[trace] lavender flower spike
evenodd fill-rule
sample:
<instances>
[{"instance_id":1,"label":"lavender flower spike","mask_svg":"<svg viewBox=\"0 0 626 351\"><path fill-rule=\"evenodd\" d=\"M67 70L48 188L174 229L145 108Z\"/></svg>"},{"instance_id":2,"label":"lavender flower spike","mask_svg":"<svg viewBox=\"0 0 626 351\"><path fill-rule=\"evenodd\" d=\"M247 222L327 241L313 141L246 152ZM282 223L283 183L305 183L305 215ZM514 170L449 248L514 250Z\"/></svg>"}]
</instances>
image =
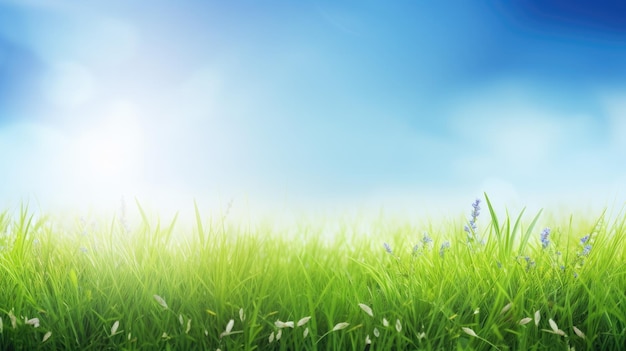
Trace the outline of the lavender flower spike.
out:
<instances>
[{"instance_id":1,"label":"lavender flower spike","mask_svg":"<svg viewBox=\"0 0 626 351\"><path fill-rule=\"evenodd\" d=\"M549 235L551 230L549 229L551 228L546 228L541 232L540 236L543 249L546 249L549 244L550 244Z\"/></svg>"},{"instance_id":2,"label":"lavender flower spike","mask_svg":"<svg viewBox=\"0 0 626 351\"><path fill-rule=\"evenodd\" d=\"M445 253L445 251L449 249L450 247L450 243L449 241L445 241L441 246L439 252L440 256L443 257Z\"/></svg>"},{"instance_id":3,"label":"lavender flower spike","mask_svg":"<svg viewBox=\"0 0 626 351\"><path fill-rule=\"evenodd\" d=\"M384 245L384 247L387 252L387 253L391 254L393 253L391 248L389 244L385 242Z\"/></svg>"}]
</instances>

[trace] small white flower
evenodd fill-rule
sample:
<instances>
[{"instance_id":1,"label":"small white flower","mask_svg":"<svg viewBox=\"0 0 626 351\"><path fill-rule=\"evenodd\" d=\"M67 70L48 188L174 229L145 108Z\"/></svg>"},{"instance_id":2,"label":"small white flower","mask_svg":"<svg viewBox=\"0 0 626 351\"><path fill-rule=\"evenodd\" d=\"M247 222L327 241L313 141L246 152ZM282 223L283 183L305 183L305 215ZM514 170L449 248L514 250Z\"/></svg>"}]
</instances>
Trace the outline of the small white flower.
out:
<instances>
[{"instance_id":1,"label":"small white flower","mask_svg":"<svg viewBox=\"0 0 626 351\"><path fill-rule=\"evenodd\" d=\"M425 332L420 332L422 333L418 333L417 336L418 340L420 340L426 337L426 336Z\"/></svg>"},{"instance_id":2,"label":"small white flower","mask_svg":"<svg viewBox=\"0 0 626 351\"><path fill-rule=\"evenodd\" d=\"M500 313L501 315L504 314L511 309L512 305L511 301L510 303L509 303L503 307Z\"/></svg>"},{"instance_id":3,"label":"small white flower","mask_svg":"<svg viewBox=\"0 0 626 351\"><path fill-rule=\"evenodd\" d=\"M153 295L154 299L165 309L168 309L168 306L166 302L161 296L157 295Z\"/></svg>"},{"instance_id":4,"label":"small white flower","mask_svg":"<svg viewBox=\"0 0 626 351\"><path fill-rule=\"evenodd\" d=\"M475 331L470 328L464 327L462 327L462 330L467 334L473 337L478 337L478 336L475 332Z\"/></svg>"},{"instance_id":5,"label":"small white flower","mask_svg":"<svg viewBox=\"0 0 626 351\"><path fill-rule=\"evenodd\" d=\"M119 321L115 321L111 328L111 334L110 332L111 336L112 336L116 334L119 326Z\"/></svg>"},{"instance_id":6,"label":"small white flower","mask_svg":"<svg viewBox=\"0 0 626 351\"><path fill-rule=\"evenodd\" d=\"M575 326L573 326L573 329L576 335L583 339L586 339L586 337L584 333L579 329Z\"/></svg>"},{"instance_id":7,"label":"small white flower","mask_svg":"<svg viewBox=\"0 0 626 351\"><path fill-rule=\"evenodd\" d=\"M225 331L219 335L221 339L223 336L227 336L231 334L232 334L232 330L234 326L234 319L230 319L226 326Z\"/></svg>"},{"instance_id":8,"label":"small white flower","mask_svg":"<svg viewBox=\"0 0 626 351\"><path fill-rule=\"evenodd\" d=\"M282 335L282 329L279 329L276 334L276 341L279 341L281 339Z\"/></svg>"},{"instance_id":9,"label":"small white flower","mask_svg":"<svg viewBox=\"0 0 626 351\"><path fill-rule=\"evenodd\" d=\"M40 326L40 322L38 318L34 318L30 319L25 318L25 324L30 325L31 325L36 328L38 328Z\"/></svg>"},{"instance_id":10,"label":"small white flower","mask_svg":"<svg viewBox=\"0 0 626 351\"><path fill-rule=\"evenodd\" d=\"M534 318L536 327L539 323L541 318L540 312L538 309L535 313Z\"/></svg>"},{"instance_id":11,"label":"small white flower","mask_svg":"<svg viewBox=\"0 0 626 351\"><path fill-rule=\"evenodd\" d=\"M10 312L9 310L9 316L11 323L12 328L15 329L16 329L17 325L17 319L13 312L13 308Z\"/></svg>"},{"instance_id":12,"label":"small white flower","mask_svg":"<svg viewBox=\"0 0 626 351\"><path fill-rule=\"evenodd\" d=\"M308 323L311 318L309 315L308 317L304 317L299 320L296 325L299 327L304 325L304 324Z\"/></svg>"},{"instance_id":13,"label":"small white flower","mask_svg":"<svg viewBox=\"0 0 626 351\"><path fill-rule=\"evenodd\" d=\"M374 336L378 338L380 335L380 333L378 329L376 328L374 328L373 332Z\"/></svg>"},{"instance_id":14,"label":"small white flower","mask_svg":"<svg viewBox=\"0 0 626 351\"><path fill-rule=\"evenodd\" d=\"M522 319L518 322L518 324L523 325L527 324L532 321L532 318L528 317L526 317Z\"/></svg>"},{"instance_id":15,"label":"small white flower","mask_svg":"<svg viewBox=\"0 0 626 351\"><path fill-rule=\"evenodd\" d=\"M559 330L558 326L554 320L550 319L549 320L549 324L553 331L556 332Z\"/></svg>"},{"instance_id":16,"label":"small white flower","mask_svg":"<svg viewBox=\"0 0 626 351\"><path fill-rule=\"evenodd\" d=\"M401 323L399 319L397 319L396 322L395 327L397 331L397 332L401 332L402 328L402 327Z\"/></svg>"},{"instance_id":17,"label":"small white flower","mask_svg":"<svg viewBox=\"0 0 626 351\"><path fill-rule=\"evenodd\" d=\"M186 328L185 333L186 334L188 334L191 328L191 319L188 319Z\"/></svg>"},{"instance_id":18,"label":"small white flower","mask_svg":"<svg viewBox=\"0 0 626 351\"><path fill-rule=\"evenodd\" d=\"M366 313L372 317L374 317L373 312L373 310L368 306L362 303L359 303L358 306Z\"/></svg>"},{"instance_id":19,"label":"small white flower","mask_svg":"<svg viewBox=\"0 0 626 351\"><path fill-rule=\"evenodd\" d=\"M346 322L342 322L337 324L333 327L332 331L337 331L343 329L344 329L350 325L350 324Z\"/></svg>"},{"instance_id":20,"label":"small white flower","mask_svg":"<svg viewBox=\"0 0 626 351\"><path fill-rule=\"evenodd\" d=\"M275 326L280 329L289 327L290 328L294 328L294 322L292 321L283 322L279 320L278 319L275 323Z\"/></svg>"},{"instance_id":21,"label":"small white flower","mask_svg":"<svg viewBox=\"0 0 626 351\"><path fill-rule=\"evenodd\" d=\"M53 332L49 331L45 333L42 339L42 343L46 342L46 341L51 337L52 333Z\"/></svg>"},{"instance_id":22,"label":"small white flower","mask_svg":"<svg viewBox=\"0 0 626 351\"><path fill-rule=\"evenodd\" d=\"M480 313L480 308L478 307L474 310L473 314L476 315Z\"/></svg>"},{"instance_id":23,"label":"small white flower","mask_svg":"<svg viewBox=\"0 0 626 351\"><path fill-rule=\"evenodd\" d=\"M384 327L388 327L389 325L389 323L387 319L385 318L383 318L382 321Z\"/></svg>"},{"instance_id":24,"label":"small white flower","mask_svg":"<svg viewBox=\"0 0 626 351\"><path fill-rule=\"evenodd\" d=\"M366 335L365 343L366 345L370 345L372 342L369 336L369 335L370 334Z\"/></svg>"},{"instance_id":25,"label":"small white flower","mask_svg":"<svg viewBox=\"0 0 626 351\"><path fill-rule=\"evenodd\" d=\"M245 316L243 308L240 308L239 313L240 320L243 322L245 320Z\"/></svg>"},{"instance_id":26,"label":"small white flower","mask_svg":"<svg viewBox=\"0 0 626 351\"><path fill-rule=\"evenodd\" d=\"M268 340L270 344L271 343L273 342L275 337L274 332L272 332L269 336Z\"/></svg>"},{"instance_id":27,"label":"small white flower","mask_svg":"<svg viewBox=\"0 0 626 351\"><path fill-rule=\"evenodd\" d=\"M559 335L566 337L567 336L563 330L559 329L556 323L551 319L549 319L549 323L552 330L548 330L544 329L542 330L544 331Z\"/></svg>"},{"instance_id":28,"label":"small white flower","mask_svg":"<svg viewBox=\"0 0 626 351\"><path fill-rule=\"evenodd\" d=\"M305 329L303 333L303 338L306 338L308 336L309 332L309 328L308 327L306 328Z\"/></svg>"}]
</instances>

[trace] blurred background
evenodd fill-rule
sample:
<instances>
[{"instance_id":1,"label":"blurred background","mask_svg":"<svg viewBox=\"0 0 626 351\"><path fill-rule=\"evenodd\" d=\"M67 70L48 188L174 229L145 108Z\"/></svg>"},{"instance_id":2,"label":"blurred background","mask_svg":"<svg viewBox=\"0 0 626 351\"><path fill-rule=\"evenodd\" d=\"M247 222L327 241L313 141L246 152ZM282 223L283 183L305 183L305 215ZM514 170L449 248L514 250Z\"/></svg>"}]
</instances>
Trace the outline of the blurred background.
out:
<instances>
[{"instance_id":1,"label":"blurred background","mask_svg":"<svg viewBox=\"0 0 626 351\"><path fill-rule=\"evenodd\" d=\"M585 209L597 206L622 206L626 198L626 3L618 1L540 0L458 2L446 0L398 1L234 1L0 0L0 205L7 209L25 202L43 209L119 208L121 197L165 212L192 209L195 198L201 207L239 206L262 211L332 211L339 208L382 208L411 214L471 210L470 203L486 190L497 206L568 206Z\"/></svg>"}]
</instances>

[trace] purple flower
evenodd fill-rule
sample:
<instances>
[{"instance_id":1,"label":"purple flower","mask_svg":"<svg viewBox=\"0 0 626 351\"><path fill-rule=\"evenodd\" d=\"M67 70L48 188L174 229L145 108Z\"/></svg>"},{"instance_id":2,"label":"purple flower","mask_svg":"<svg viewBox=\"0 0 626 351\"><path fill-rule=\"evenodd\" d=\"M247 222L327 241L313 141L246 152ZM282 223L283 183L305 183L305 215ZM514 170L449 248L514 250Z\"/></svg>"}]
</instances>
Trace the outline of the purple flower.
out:
<instances>
[{"instance_id":1,"label":"purple flower","mask_svg":"<svg viewBox=\"0 0 626 351\"><path fill-rule=\"evenodd\" d=\"M588 244L586 245L585 245L581 254L581 256L587 256L590 252L592 248L592 245Z\"/></svg>"},{"instance_id":2,"label":"purple flower","mask_svg":"<svg viewBox=\"0 0 626 351\"><path fill-rule=\"evenodd\" d=\"M393 253L391 248L389 244L385 242L384 245L384 247L387 252L387 253L391 254Z\"/></svg>"},{"instance_id":3,"label":"purple flower","mask_svg":"<svg viewBox=\"0 0 626 351\"><path fill-rule=\"evenodd\" d=\"M583 245L587 243L590 237L589 233L588 235L585 236L580 239L580 244Z\"/></svg>"},{"instance_id":4,"label":"purple flower","mask_svg":"<svg viewBox=\"0 0 626 351\"><path fill-rule=\"evenodd\" d=\"M441 246L439 252L440 256L443 257L445 253L450 247L450 243L449 241L445 241Z\"/></svg>"},{"instance_id":5,"label":"purple flower","mask_svg":"<svg viewBox=\"0 0 626 351\"><path fill-rule=\"evenodd\" d=\"M547 247L550 243L549 236L550 232L550 228L546 228L541 232L540 236L543 249L546 249Z\"/></svg>"},{"instance_id":6,"label":"purple flower","mask_svg":"<svg viewBox=\"0 0 626 351\"><path fill-rule=\"evenodd\" d=\"M433 241L431 237L429 236L427 232L424 232L424 235L422 239L422 243L426 246L433 243Z\"/></svg>"},{"instance_id":7,"label":"purple flower","mask_svg":"<svg viewBox=\"0 0 626 351\"><path fill-rule=\"evenodd\" d=\"M465 225L464 227L464 231L468 233L468 241L470 241L475 238L475 234L477 230L477 224L476 226L477 217L479 216L480 212L480 199L476 199L472 204L473 209L470 215L469 225Z\"/></svg>"},{"instance_id":8,"label":"purple flower","mask_svg":"<svg viewBox=\"0 0 626 351\"><path fill-rule=\"evenodd\" d=\"M419 245L417 244L415 245L414 246L412 252L414 254L418 253L419 249Z\"/></svg>"}]
</instances>

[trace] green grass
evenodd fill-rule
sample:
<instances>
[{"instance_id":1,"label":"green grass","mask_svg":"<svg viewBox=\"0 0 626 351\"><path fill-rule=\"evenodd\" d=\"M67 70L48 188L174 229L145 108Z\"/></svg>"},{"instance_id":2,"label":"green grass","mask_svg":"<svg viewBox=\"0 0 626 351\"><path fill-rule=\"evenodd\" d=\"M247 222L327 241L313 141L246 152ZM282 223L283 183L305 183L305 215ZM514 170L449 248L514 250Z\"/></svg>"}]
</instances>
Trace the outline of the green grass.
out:
<instances>
[{"instance_id":1,"label":"green grass","mask_svg":"<svg viewBox=\"0 0 626 351\"><path fill-rule=\"evenodd\" d=\"M26 208L0 214L0 315L2 322L0 349L7 350L336 350L366 350L371 340L370 350L515 350L618 349L626 345L626 246L624 242L626 215L609 216L605 213L592 218L581 216L553 220L548 246L543 247L535 216L517 215L498 218L487 197L477 221L478 231L469 237L462 221L436 224L445 230L428 234L432 241L424 240L424 228L378 219L372 221L369 236L358 231L363 223L347 220L338 224L332 240L322 234L329 223L301 223L289 233L266 225L254 227L222 218L207 221L196 207L197 220L192 232L178 233L176 218L165 224L150 219L139 206L143 222L129 232L123 220L114 220L94 226L79 220L74 226L62 226L51 219L37 218ZM583 245L579 240L589 233L589 241ZM391 254L382 244L388 242Z\"/></svg>"}]
</instances>

